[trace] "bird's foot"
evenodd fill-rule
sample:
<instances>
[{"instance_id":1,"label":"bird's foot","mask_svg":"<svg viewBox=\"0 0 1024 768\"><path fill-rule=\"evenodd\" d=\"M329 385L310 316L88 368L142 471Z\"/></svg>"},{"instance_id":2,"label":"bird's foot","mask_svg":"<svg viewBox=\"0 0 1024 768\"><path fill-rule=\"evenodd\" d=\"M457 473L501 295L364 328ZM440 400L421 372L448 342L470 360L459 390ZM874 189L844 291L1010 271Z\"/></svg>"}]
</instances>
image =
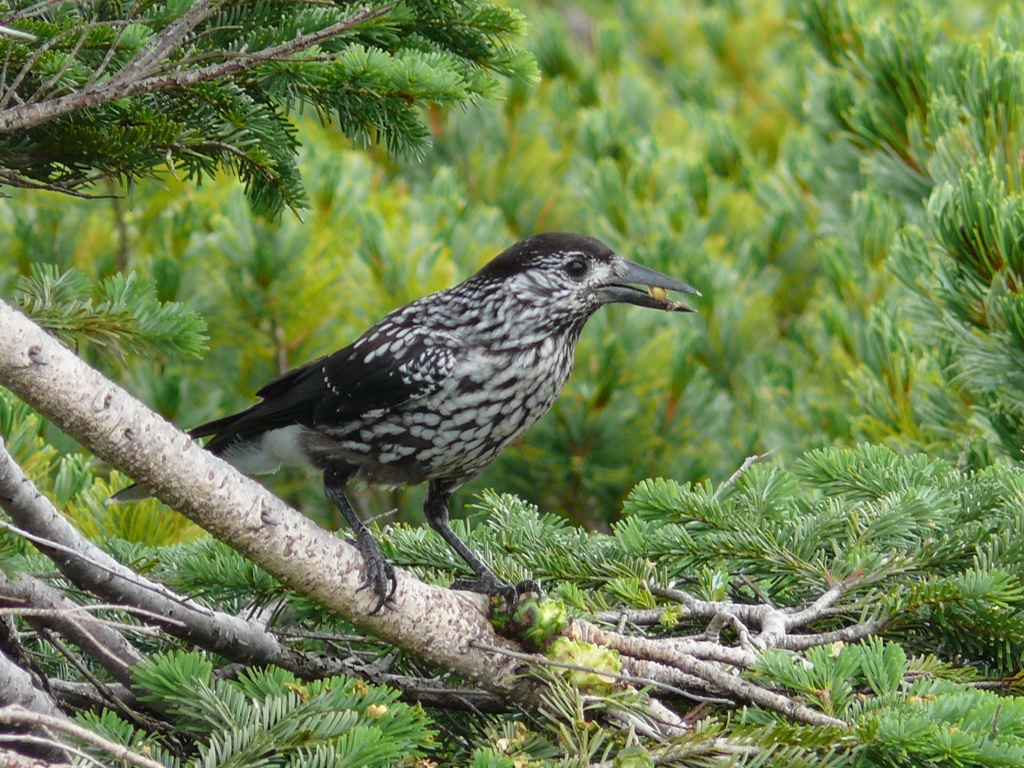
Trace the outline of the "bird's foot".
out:
<instances>
[{"instance_id":1,"label":"bird's foot","mask_svg":"<svg viewBox=\"0 0 1024 768\"><path fill-rule=\"evenodd\" d=\"M375 615L379 612L394 593L397 587L397 580L394 567L383 555L369 530L364 529L358 533L358 537L355 543L364 560L363 575L363 584L358 590L372 589L378 600L376 605L369 615Z\"/></svg>"},{"instance_id":2,"label":"bird's foot","mask_svg":"<svg viewBox=\"0 0 1024 768\"><path fill-rule=\"evenodd\" d=\"M501 599L507 611L511 613L515 610L520 598L526 594L532 593L543 597L543 592L538 583L531 579L524 580L515 585L503 584L491 571L484 571L477 580L468 580L460 579L453 582L451 586L452 590L472 591Z\"/></svg>"}]
</instances>

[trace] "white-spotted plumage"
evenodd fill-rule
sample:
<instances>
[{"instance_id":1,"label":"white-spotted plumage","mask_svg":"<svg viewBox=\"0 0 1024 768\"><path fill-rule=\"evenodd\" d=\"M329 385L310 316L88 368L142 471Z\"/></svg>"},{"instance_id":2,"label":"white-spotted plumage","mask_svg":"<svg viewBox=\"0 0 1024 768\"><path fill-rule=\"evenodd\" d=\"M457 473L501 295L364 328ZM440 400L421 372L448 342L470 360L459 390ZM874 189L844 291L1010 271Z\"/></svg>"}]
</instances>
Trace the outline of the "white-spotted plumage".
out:
<instances>
[{"instance_id":1,"label":"white-spotted plumage","mask_svg":"<svg viewBox=\"0 0 1024 768\"><path fill-rule=\"evenodd\" d=\"M571 374L576 343L587 319L605 303L622 302L671 311L687 311L684 306L631 285L696 293L689 286L623 259L598 240L580 235L551 233L528 238L503 252L471 278L447 290L424 297L389 314L345 348L280 376L257 393L263 400L247 410L194 429L193 436L213 436L206 447L249 473L272 471L282 464L308 464L324 472L325 491L355 530L367 564L366 578L383 604L394 588L394 574L344 496L346 483L357 476L371 483L397 485L430 482L425 509L428 522L465 558L481 580L470 587L507 595L507 590L454 534L446 521L450 492L476 475L548 410Z\"/></svg>"}]
</instances>

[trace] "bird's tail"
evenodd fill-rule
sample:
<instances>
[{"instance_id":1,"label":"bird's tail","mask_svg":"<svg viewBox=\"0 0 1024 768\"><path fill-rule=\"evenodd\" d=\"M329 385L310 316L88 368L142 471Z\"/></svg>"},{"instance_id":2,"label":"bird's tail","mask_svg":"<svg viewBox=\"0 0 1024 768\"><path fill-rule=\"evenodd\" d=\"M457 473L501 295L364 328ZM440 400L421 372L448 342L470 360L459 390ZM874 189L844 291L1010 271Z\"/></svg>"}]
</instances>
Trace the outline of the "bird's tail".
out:
<instances>
[{"instance_id":1,"label":"bird's tail","mask_svg":"<svg viewBox=\"0 0 1024 768\"><path fill-rule=\"evenodd\" d=\"M112 495L106 502L108 504L116 504L137 502L149 498L152 494L147 487L134 483Z\"/></svg>"}]
</instances>

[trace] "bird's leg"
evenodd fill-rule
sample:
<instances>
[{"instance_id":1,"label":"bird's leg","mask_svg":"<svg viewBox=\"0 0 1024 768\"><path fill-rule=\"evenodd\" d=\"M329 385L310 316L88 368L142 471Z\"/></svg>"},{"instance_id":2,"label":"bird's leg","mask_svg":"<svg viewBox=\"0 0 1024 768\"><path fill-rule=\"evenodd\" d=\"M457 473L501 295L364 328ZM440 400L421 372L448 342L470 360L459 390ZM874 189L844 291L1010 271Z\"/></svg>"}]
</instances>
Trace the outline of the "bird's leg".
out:
<instances>
[{"instance_id":1,"label":"bird's leg","mask_svg":"<svg viewBox=\"0 0 1024 768\"><path fill-rule=\"evenodd\" d=\"M350 475L346 470L337 467L329 466L324 471L324 486L325 494L335 505L343 515L356 537L356 543L364 561L364 584L362 588L371 587L379 601L370 615L377 614L395 591L397 584L394 568L384 557L370 531L358 516L345 495L345 489Z\"/></svg>"},{"instance_id":2,"label":"bird's leg","mask_svg":"<svg viewBox=\"0 0 1024 768\"><path fill-rule=\"evenodd\" d=\"M449 505L452 489L450 484L435 480L430 482L424 506L425 515L428 523L465 561L477 575L476 581L459 579L451 584L452 589L478 592L492 596L500 596L506 603L510 610L514 608L520 595L530 591L541 595L540 585L531 580L525 580L514 586L504 584L457 536L449 524Z\"/></svg>"}]
</instances>

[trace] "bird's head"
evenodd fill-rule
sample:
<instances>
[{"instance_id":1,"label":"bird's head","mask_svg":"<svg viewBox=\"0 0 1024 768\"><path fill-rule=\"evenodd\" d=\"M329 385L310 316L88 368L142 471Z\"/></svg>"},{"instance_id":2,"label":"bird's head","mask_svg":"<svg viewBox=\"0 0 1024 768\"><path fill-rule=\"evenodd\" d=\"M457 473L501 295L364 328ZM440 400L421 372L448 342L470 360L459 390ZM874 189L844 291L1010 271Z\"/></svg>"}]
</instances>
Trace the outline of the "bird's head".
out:
<instances>
[{"instance_id":1,"label":"bird's head","mask_svg":"<svg viewBox=\"0 0 1024 768\"><path fill-rule=\"evenodd\" d=\"M583 235L556 232L536 235L525 239L508 248L481 269L471 280L495 288L523 308L535 307L546 324L573 325L583 322L601 306L611 303L626 303L667 311L691 312L695 310L668 298L667 291L699 295L698 291L685 283L625 259L599 240Z\"/></svg>"}]
</instances>

